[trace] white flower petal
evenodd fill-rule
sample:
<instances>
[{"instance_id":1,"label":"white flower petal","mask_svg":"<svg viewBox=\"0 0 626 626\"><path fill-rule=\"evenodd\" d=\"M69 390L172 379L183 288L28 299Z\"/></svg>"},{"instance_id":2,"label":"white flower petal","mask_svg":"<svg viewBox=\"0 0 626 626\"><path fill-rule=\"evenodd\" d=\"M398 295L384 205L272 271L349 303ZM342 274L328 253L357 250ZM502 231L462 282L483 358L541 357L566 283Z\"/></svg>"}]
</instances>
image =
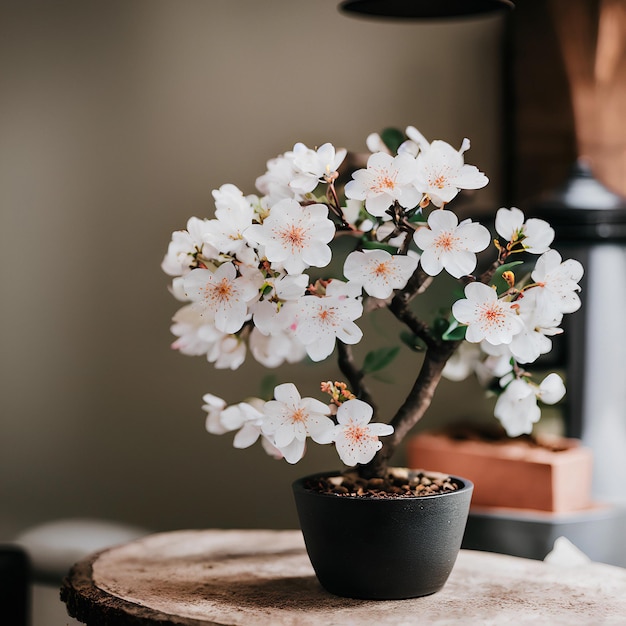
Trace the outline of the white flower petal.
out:
<instances>
[{"instance_id":1,"label":"white flower petal","mask_svg":"<svg viewBox=\"0 0 626 626\"><path fill-rule=\"evenodd\" d=\"M291 464L294 464L301 460L304 454L305 450L305 440L294 439L288 446L281 447L277 446L287 462Z\"/></svg>"},{"instance_id":2,"label":"white flower petal","mask_svg":"<svg viewBox=\"0 0 626 626\"><path fill-rule=\"evenodd\" d=\"M371 406L365 402L357 399L355 399L342 403L337 412L337 419L340 424L347 424L351 422L363 425L369 423L373 414L373 410Z\"/></svg>"},{"instance_id":3,"label":"white flower petal","mask_svg":"<svg viewBox=\"0 0 626 626\"><path fill-rule=\"evenodd\" d=\"M563 381L559 375L555 373L552 373L545 377L540 385L537 397L543 402L547 404L555 404L561 400L564 396L566 391Z\"/></svg>"},{"instance_id":4,"label":"white flower petal","mask_svg":"<svg viewBox=\"0 0 626 626\"><path fill-rule=\"evenodd\" d=\"M248 423L243 426L234 437L233 442L233 446L238 449L244 449L249 447L257 441L261 432L260 426Z\"/></svg>"},{"instance_id":5,"label":"white flower petal","mask_svg":"<svg viewBox=\"0 0 626 626\"><path fill-rule=\"evenodd\" d=\"M299 404L301 400L300 394L296 386L292 383L283 383L275 387L274 392L274 397L276 401L287 405L294 406Z\"/></svg>"},{"instance_id":6,"label":"white flower petal","mask_svg":"<svg viewBox=\"0 0 626 626\"><path fill-rule=\"evenodd\" d=\"M296 432L292 423L286 421L279 426L276 430L274 434L274 442L277 447L282 450L292 442L296 436Z\"/></svg>"}]
</instances>

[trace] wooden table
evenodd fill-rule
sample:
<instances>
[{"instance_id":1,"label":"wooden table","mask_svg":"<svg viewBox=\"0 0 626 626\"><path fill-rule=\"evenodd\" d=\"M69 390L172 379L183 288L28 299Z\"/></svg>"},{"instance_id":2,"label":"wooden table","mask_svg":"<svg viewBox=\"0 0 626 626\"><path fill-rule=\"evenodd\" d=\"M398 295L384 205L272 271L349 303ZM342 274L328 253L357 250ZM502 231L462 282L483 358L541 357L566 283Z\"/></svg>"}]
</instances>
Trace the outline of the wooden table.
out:
<instances>
[{"instance_id":1,"label":"wooden table","mask_svg":"<svg viewBox=\"0 0 626 626\"><path fill-rule=\"evenodd\" d=\"M462 550L450 578L442 591L429 597L399 601L361 601L332 596L319 586L307 557L300 531L240 530L189 530L152 535L99 553L76 564L64 582L60 595L71 615L89 626L170 626L244 625L249 626L374 625L530 624L573 625L626 624L626 569L595 563L567 567L497 554Z\"/></svg>"}]
</instances>

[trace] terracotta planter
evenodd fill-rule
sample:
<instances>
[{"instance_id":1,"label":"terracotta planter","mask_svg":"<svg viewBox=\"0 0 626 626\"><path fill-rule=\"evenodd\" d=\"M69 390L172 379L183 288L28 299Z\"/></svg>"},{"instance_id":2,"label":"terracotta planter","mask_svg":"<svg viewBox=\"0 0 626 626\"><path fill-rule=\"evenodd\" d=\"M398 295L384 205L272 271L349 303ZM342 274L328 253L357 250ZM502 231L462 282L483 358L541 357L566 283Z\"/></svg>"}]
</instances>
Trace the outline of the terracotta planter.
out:
<instances>
[{"instance_id":1,"label":"terracotta planter","mask_svg":"<svg viewBox=\"0 0 626 626\"><path fill-rule=\"evenodd\" d=\"M293 483L293 490L301 526L308 554L319 581L326 590L336 595L361 599L384 600L412 598L431 594L441 589L447 580L458 555L466 524L473 487L470 480L453 476L459 490L433 495L392 499L345 497L313 491L306 487L309 480L321 476L338 475L326 473L303 478Z\"/></svg>"},{"instance_id":2,"label":"terracotta planter","mask_svg":"<svg viewBox=\"0 0 626 626\"><path fill-rule=\"evenodd\" d=\"M444 434L422 433L409 440L407 447L408 466L415 468L445 469L452 473L468 477L475 485L472 506L499 507L540 510L560 513L576 511L588 508L591 504L592 452L573 439L549 439L550 445L545 448L520 438L498 441L485 441L470 439L454 439Z\"/></svg>"}]
</instances>

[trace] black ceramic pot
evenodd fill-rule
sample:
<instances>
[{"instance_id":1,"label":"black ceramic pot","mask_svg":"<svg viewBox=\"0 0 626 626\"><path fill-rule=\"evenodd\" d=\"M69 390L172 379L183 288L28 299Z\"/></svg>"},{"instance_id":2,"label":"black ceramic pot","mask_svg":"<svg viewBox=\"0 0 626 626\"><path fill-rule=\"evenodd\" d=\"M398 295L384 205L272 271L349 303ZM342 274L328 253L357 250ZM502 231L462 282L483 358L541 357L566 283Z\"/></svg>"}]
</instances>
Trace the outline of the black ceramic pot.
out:
<instances>
[{"instance_id":1,"label":"black ceramic pot","mask_svg":"<svg viewBox=\"0 0 626 626\"><path fill-rule=\"evenodd\" d=\"M319 581L326 590L336 595L353 598L386 600L411 598L432 594L441 589L449 577L460 548L468 515L473 486L472 482L464 478L452 477L459 486L458 490L436 495L393 499L355 498L318 493L305 487L308 481L316 477L333 475L331 472L301 478L292 484L299 518L308 554Z\"/></svg>"}]
</instances>

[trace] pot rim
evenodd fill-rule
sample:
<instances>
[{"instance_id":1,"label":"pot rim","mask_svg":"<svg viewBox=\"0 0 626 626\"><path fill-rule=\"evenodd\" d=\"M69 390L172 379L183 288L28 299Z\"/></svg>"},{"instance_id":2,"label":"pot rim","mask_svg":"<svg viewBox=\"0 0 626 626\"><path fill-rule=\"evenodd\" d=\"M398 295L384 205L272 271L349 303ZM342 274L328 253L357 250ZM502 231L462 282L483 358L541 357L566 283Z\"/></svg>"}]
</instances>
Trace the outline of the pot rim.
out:
<instances>
[{"instance_id":1,"label":"pot rim","mask_svg":"<svg viewBox=\"0 0 626 626\"><path fill-rule=\"evenodd\" d=\"M470 480L466 478L451 474L444 474L456 482L462 484L459 488L453 491L424 495L403 496L398 498L355 497L345 497L340 499L351 502L373 502L371 501L390 503L396 503L404 501L429 500L447 497L453 497L474 489L474 483ZM313 473L299 478L292 482L292 488L294 492L306 493L315 497L330 498L338 499L336 494L323 493L311 490L304 486L304 482L310 479L342 475L343 471L333 470ZM420 470L408 470L417 472L422 471L428 475L428 470ZM442 474L442 472L437 472L433 471L432 474Z\"/></svg>"}]
</instances>

